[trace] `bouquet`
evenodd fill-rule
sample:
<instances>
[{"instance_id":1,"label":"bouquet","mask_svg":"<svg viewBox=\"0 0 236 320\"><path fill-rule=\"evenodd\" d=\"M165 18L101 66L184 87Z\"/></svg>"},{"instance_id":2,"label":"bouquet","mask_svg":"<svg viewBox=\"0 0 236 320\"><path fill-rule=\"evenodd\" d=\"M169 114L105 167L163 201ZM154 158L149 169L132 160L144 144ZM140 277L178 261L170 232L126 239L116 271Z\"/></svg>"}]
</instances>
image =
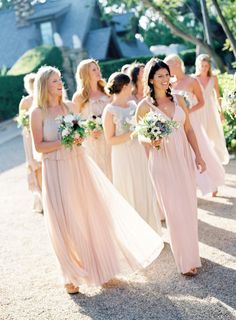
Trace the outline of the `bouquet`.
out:
<instances>
[{"instance_id":1,"label":"bouquet","mask_svg":"<svg viewBox=\"0 0 236 320\"><path fill-rule=\"evenodd\" d=\"M71 149L75 141L75 140L79 140L85 138L86 136L86 129L84 124L84 120L82 120L80 116L72 113L68 113L70 114L60 116L55 119L59 123L58 130L61 142L66 148L70 148ZM76 144L81 146L81 143Z\"/></svg>"},{"instance_id":2,"label":"bouquet","mask_svg":"<svg viewBox=\"0 0 236 320\"><path fill-rule=\"evenodd\" d=\"M134 129L134 134L136 134L139 136L144 137L151 142L152 141L160 140L161 139L171 134L174 128L178 128L179 124L175 121L171 120L167 120L165 117L160 114L153 112L149 112L144 116L136 126L135 131ZM161 147L159 146L156 148L158 149Z\"/></svg>"},{"instance_id":3,"label":"bouquet","mask_svg":"<svg viewBox=\"0 0 236 320\"><path fill-rule=\"evenodd\" d=\"M17 126L20 127L25 128L29 128L29 113L28 111L23 109L23 110L20 111L18 116L17 116L16 120L18 124Z\"/></svg>"},{"instance_id":4,"label":"bouquet","mask_svg":"<svg viewBox=\"0 0 236 320\"><path fill-rule=\"evenodd\" d=\"M102 120L101 116L92 115L92 117L90 119L86 120L84 124L86 128L87 133L89 134L93 131L103 131Z\"/></svg>"}]
</instances>

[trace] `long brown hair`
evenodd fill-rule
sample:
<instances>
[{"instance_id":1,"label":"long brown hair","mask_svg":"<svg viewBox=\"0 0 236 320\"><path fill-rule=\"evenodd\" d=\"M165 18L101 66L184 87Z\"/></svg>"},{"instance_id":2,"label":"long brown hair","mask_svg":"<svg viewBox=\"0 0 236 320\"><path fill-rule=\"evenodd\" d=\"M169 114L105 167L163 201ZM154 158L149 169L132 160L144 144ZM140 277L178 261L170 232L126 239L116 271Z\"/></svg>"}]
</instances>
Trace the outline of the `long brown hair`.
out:
<instances>
[{"instance_id":1,"label":"long brown hair","mask_svg":"<svg viewBox=\"0 0 236 320\"><path fill-rule=\"evenodd\" d=\"M80 62L77 68L76 75L77 88L77 92L82 98L81 107L82 109L89 100L89 97L91 88L90 84L89 69L90 66L93 62L100 70L100 68L97 61L93 59L85 59ZM101 79L98 82L98 87L101 92L105 94L106 94L105 89L104 89L106 84L105 80Z\"/></svg>"}]
</instances>

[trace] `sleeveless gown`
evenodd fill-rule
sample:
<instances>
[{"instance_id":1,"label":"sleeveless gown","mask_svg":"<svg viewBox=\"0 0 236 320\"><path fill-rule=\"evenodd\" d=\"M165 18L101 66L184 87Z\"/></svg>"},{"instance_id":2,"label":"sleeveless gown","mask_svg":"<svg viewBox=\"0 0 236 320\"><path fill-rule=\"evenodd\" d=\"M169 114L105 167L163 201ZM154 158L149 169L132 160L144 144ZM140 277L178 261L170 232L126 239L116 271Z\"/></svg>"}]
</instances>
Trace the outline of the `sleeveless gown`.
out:
<instances>
[{"instance_id":1,"label":"sleeveless gown","mask_svg":"<svg viewBox=\"0 0 236 320\"><path fill-rule=\"evenodd\" d=\"M194 131L202 157L206 164L206 172L200 173L196 168L195 170L197 181L198 188L199 188L203 195L217 191L218 187L224 184L225 176L225 172L223 167L216 153L215 152L211 143L207 136L203 127L199 121L198 116L200 109L196 111L189 114L190 121ZM188 91L184 91L186 97L190 104L190 110L197 102L197 98L193 93ZM183 90L173 90L172 92L178 94L179 91L183 92ZM192 153L194 160L195 158L194 153Z\"/></svg>"},{"instance_id":2,"label":"sleeveless gown","mask_svg":"<svg viewBox=\"0 0 236 320\"><path fill-rule=\"evenodd\" d=\"M111 147L106 144L105 138L103 132L97 140L92 137L87 137L83 144L88 154L97 164L100 168L110 180L112 180L111 157ZM85 105L81 112L82 119L89 119L94 115L98 116L102 116L103 111L105 106L109 102L110 98L104 95L96 99L90 99Z\"/></svg>"},{"instance_id":3,"label":"sleeveless gown","mask_svg":"<svg viewBox=\"0 0 236 320\"><path fill-rule=\"evenodd\" d=\"M165 209L166 222L170 237L170 244L178 271L184 273L190 271L190 269L200 267L201 265L199 254L198 237L197 203L196 190L196 180L194 172L194 165L189 144L186 137L183 126L185 121L185 114L181 107L175 104L175 110L173 120L179 123L180 127L176 129L167 137L163 139L159 150L151 147L149 158L149 169L152 177L153 183L157 193L161 199ZM147 98L147 102L151 110L162 115L170 121L169 117L152 104L151 99Z\"/></svg>"},{"instance_id":4,"label":"sleeveless gown","mask_svg":"<svg viewBox=\"0 0 236 320\"><path fill-rule=\"evenodd\" d=\"M86 153L83 147L75 146L70 150L63 148L53 152L43 154L43 198L45 210L45 219L53 246L60 265L65 283L72 283L76 286L81 284L100 285L116 276L129 274L148 265L157 258L163 247L163 243L160 237L153 230L121 196L92 159ZM55 141L57 137L57 124L55 119L45 116L43 128L43 141Z\"/></svg>"},{"instance_id":5,"label":"sleeveless gown","mask_svg":"<svg viewBox=\"0 0 236 320\"><path fill-rule=\"evenodd\" d=\"M206 86L204 87L199 79L196 77L201 87L204 97L205 103L204 107L199 110L196 114L199 121L202 125L209 139L212 143L215 151L219 158L222 164L227 164L229 161L229 154L226 147L226 141L225 143L224 133L221 121L219 111L218 113L219 108L219 104L214 91L214 78L211 76Z\"/></svg>"},{"instance_id":6,"label":"sleeveless gown","mask_svg":"<svg viewBox=\"0 0 236 320\"><path fill-rule=\"evenodd\" d=\"M26 160L27 166L27 175L28 187L31 192L33 192L34 198L33 210L37 211L38 212L42 212L43 208L42 207L42 203L40 186L39 186L36 174L36 171L41 168L41 163L40 159L35 157L34 146L33 144L31 132L29 128L24 127L22 132L23 138L23 142Z\"/></svg>"},{"instance_id":7,"label":"sleeveless gown","mask_svg":"<svg viewBox=\"0 0 236 320\"><path fill-rule=\"evenodd\" d=\"M161 209L158 206L157 201L148 170L148 162L143 145L139 143L137 139L134 138L120 144L112 145L112 168L113 184L123 196L135 209L148 224L156 231L161 233L160 214ZM109 112L113 115L113 120L116 130L115 134L118 136L130 131L128 123L133 119L137 106L134 101L130 101L128 108L124 108L109 104L106 106L105 110Z\"/></svg>"}]
</instances>

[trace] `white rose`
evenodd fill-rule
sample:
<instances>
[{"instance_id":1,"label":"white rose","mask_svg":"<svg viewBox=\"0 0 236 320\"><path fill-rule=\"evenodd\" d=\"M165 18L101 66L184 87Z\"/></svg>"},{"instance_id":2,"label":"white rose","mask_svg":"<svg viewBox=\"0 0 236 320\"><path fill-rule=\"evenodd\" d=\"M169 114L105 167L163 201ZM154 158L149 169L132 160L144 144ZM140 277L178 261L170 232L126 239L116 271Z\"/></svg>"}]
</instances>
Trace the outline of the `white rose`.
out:
<instances>
[{"instance_id":1,"label":"white rose","mask_svg":"<svg viewBox=\"0 0 236 320\"><path fill-rule=\"evenodd\" d=\"M62 135L63 139L64 137L69 135L70 134L70 130L69 132L68 128L66 128L62 130Z\"/></svg>"},{"instance_id":2,"label":"white rose","mask_svg":"<svg viewBox=\"0 0 236 320\"><path fill-rule=\"evenodd\" d=\"M74 120L75 120L73 115L71 114L69 114L65 116L64 119L65 123L70 124L72 125Z\"/></svg>"}]
</instances>

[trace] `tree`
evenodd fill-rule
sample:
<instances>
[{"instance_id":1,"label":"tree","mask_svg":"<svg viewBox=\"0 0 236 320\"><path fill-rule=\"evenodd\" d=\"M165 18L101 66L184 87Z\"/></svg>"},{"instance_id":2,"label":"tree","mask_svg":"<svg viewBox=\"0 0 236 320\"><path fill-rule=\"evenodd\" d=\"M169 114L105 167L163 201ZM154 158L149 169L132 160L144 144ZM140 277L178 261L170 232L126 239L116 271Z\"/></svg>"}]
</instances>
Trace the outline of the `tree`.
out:
<instances>
[{"instance_id":1,"label":"tree","mask_svg":"<svg viewBox=\"0 0 236 320\"><path fill-rule=\"evenodd\" d=\"M126 6L127 9L132 9L136 8L136 12L138 11L144 14L146 10L151 9L155 15L162 19L162 20L176 36L180 37L186 41L191 43L202 48L202 50L209 54L214 60L216 64L221 71L225 71L225 67L223 62L221 58L218 54L203 38L201 33L194 31L194 28L191 28L190 23L187 27L183 23L184 17L180 14L180 10L186 5L187 1L181 0L174 0L170 1L166 0L144 0L141 2L138 0L125 0L121 3ZM107 0L105 5L119 5L121 1L115 0Z\"/></svg>"},{"instance_id":2,"label":"tree","mask_svg":"<svg viewBox=\"0 0 236 320\"><path fill-rule=\"evenodd\" d=\"M231 45L235 58L236 58L236 41L233 34L230 29L227 22L226 21L220 8L219 4L217 0L212 0L212 2L216 10L219 17L219 19L226 35Z\"/></svg>"}]
</instances>

